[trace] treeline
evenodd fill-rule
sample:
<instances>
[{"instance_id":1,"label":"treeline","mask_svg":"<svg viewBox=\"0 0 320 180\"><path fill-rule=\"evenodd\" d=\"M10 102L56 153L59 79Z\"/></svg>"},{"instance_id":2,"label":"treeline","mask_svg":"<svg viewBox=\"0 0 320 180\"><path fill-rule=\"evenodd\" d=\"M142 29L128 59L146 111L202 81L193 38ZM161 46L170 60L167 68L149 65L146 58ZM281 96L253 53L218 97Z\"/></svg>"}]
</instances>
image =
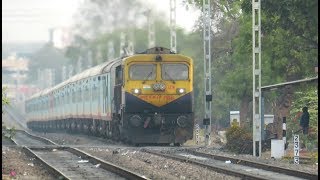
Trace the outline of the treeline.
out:
<instances>
[{"instance_id":1,"label":"treeline","mask_svg":"<svg viewBox=\"0 0 320 180\"><path fill-rule=\"evenodd\" d=\"M249 130L252 122L252 12L251 1L232 0L211 1L212 43L211 49L212 69L212 91L213 95L212 108L212 122L215 127L227 127L229 123L229 112L233 110L240 110L241 124L247 125ZM262 43L262 86L315 76L314 68L318 65L318 0L285 0L281 1L271 0L261 2ZM154 20L155 28L155 40L157 46L170 47L170 36L169 19L162 18L166 16L153 12L140 1L125 0L115 1L92 0L85 3L79 11L77 24L74 28L75 38L71 46L62 52L69 59L62 63L75 65L80 56L84 64L88 59L88 51L92 52L92 66L108 59L108 43L112 40L114 47L114 56L118 57L120 50L120 32L126 33L128 38L134 41L135 51L140 52L148 47L148 21L151 16ZM193 57L195 64L194 74L195 78L195 102L196 116L200 124L202 124L203 112L203 52L202 17L199 18L194 27L194 31L188 34L182 29L177 28L177 52ZM298 93L303 94L314 90L314 84L305 84L279 89L265 94L265 114L275 114L275 127L281 132L282 116L289 117L290 112L295 112L303 106L307 105L311 102L305 102L298 104L292 104L302 97L295 95ZM195 6L202 10L202 0L184 1L184 6ZM311 121L316 122L317 114L311 117ZM317 110L317 106L311 106L311 111ZM310 93L311 99L315 99L314 94Z\"/></svg>"}]
</instances>

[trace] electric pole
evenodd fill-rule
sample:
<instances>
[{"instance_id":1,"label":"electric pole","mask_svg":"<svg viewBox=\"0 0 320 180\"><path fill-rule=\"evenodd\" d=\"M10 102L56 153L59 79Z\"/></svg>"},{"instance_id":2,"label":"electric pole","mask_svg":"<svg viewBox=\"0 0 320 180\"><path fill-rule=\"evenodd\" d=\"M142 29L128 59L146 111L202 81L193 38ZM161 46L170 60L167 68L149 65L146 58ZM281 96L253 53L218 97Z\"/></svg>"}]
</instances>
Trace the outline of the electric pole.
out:
<instances>
[{"instance_id":1,"label":"electric pole","mask_svg":"<svg viewBox=\"0 0 320 180\"><path fill-rule=\"evenodd\" d=\"M253 52L252 57L252 61L253 83L253 156L256 156L256 141L259 141L259 158L261 155L261 120L261 8L261 1L259 0L252 0L252 48ZM258 108L257 110L256 104L258 104Z\"/></svg>"},{"instance_id":2,"label":"electric pole","mask_svg":"<svg viewBox=\"0 0 320 180\"><path fill-rule=\"evenodd\" d=\"M211 81L211 17L211 11L210 0L203 0L203 29L204 47L203 45L204 51L204 85L205 89L204 96L204 107L205 113L203 121L203 123L205 126L205 145L210 147L211 143L211 125L212 119L211 121L212 115L211 102L212 102Z\"/></svg>"},{"instance_id":3,"label":"electric pole","mask_svg":"<svg viewBox=\"0 0 320 180\"><path fill-rule=\"evenodd\" d=\"M174 52L176 52L176 22L176 0L170 0L170 50Z\"/></svg>"}]
</instances>

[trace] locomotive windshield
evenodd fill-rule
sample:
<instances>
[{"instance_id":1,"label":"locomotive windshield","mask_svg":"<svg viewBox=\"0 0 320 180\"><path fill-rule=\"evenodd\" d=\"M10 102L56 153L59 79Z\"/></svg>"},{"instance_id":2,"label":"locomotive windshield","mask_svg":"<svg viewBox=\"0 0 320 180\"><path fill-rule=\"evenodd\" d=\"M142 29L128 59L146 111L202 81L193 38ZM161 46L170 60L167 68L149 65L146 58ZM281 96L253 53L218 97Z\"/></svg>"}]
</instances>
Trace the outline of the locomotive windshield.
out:
<instances>
[{"instance_id":1,"label":"locomotive windshield","mask_svg":"<svg viewBox=\"0 0 320 180\"><path fill-rule=\"evenodd\" d=\"M188 66L184 64L169 64L165 63L167 64L162 64L162 79L165 80L187 80L188 78Z\"/></svg>"},{"instance_id":2,"label":"locomotive windshield","mask_svg":"<svg viewBox=\"0 0 320 180\"><path fill-rule=\"evenodd\" d=\"M130 79L135 80L154 80L156 77L156 65L154 64L135 64L130 66L129 75Z\"/></svg>"}]
</instances>

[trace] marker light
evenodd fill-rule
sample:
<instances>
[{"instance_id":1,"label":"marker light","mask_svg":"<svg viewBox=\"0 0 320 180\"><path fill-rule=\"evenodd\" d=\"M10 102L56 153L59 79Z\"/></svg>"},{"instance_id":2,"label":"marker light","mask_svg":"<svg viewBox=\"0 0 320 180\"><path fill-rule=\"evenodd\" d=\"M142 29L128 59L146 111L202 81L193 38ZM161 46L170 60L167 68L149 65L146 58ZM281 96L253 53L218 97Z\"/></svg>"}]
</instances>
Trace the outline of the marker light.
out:
<instances>
[{"instance_id":1,"label":"marker light","mask_svg":"<svg viewBox=\"0 0 320 180\"><path fill-rule=\"evenodd\" d=\"M140 94L141 92L141 90L136 88L137 89L132 89L132 93L136 94Z\"/></svg>"},{"instance_id":2,"label":"marker light","mask_svg":"<svg viewBox=\"0 0 320 180\"><path fill-rule=\"evenodd\" d=\"M177 92L178 94L182 94L186 92L184 88L177 88Z\"/></svg>"}]
</instances>

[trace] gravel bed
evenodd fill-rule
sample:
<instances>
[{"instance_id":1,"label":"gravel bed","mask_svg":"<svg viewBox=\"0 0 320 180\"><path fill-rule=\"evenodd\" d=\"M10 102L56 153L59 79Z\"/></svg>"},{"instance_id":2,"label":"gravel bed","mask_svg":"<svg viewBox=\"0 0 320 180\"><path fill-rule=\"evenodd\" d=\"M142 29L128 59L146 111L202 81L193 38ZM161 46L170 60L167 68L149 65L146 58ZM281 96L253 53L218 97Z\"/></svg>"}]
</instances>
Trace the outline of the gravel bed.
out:
<instances>
[{"instance_id":1,"label":"gravel bed","mask_svg":"<svg viewBox=\"0 0 320 180\"><path fill-rule=\"evenodd\" d=\"M241 179L235 177L226 175L209 170L198 166L183 162L181 162L161 157L147 153L141 152L139 148L79 148L91 154L107 161L127 168L131 170L147 177L151 179L227 179Z\"/></svg>"},{"instance_id":2,"label":"gravel bed","mask_svg":"<svg viewBox=\"0 0 320 180\"><path fill-rule=\"evenodd\" d=\"M33 134L45 137L59 144L68 145L90 145L95 147L81 147L78 149L80 149L91 154L107 161L126 168L152 179L229 179L240 179L230 176L219 173L197 166L153 155L140 151L140 148L133 147L129 148L125 147L122 143L116 143L112 141L102 138L92 137L86 135L59 133L45 133L32 132ZM108 148L102 147L96 147L97 146L108 146Z\"/></svg>"},{"instance_id":3,"label":"gravel bed","mask_svg":"<svg viewBox=\"0 0 320 180\"><path fill-rule=\"evenodd\" d=\"M2 146L2 179L35 179L53 180L57 179L49 173L42 165L42 164L37 163L33 158L29 157L23 152L21 148L16 147L12 146L8 147L6 146Z\"/></svg>"}]
</instances>

